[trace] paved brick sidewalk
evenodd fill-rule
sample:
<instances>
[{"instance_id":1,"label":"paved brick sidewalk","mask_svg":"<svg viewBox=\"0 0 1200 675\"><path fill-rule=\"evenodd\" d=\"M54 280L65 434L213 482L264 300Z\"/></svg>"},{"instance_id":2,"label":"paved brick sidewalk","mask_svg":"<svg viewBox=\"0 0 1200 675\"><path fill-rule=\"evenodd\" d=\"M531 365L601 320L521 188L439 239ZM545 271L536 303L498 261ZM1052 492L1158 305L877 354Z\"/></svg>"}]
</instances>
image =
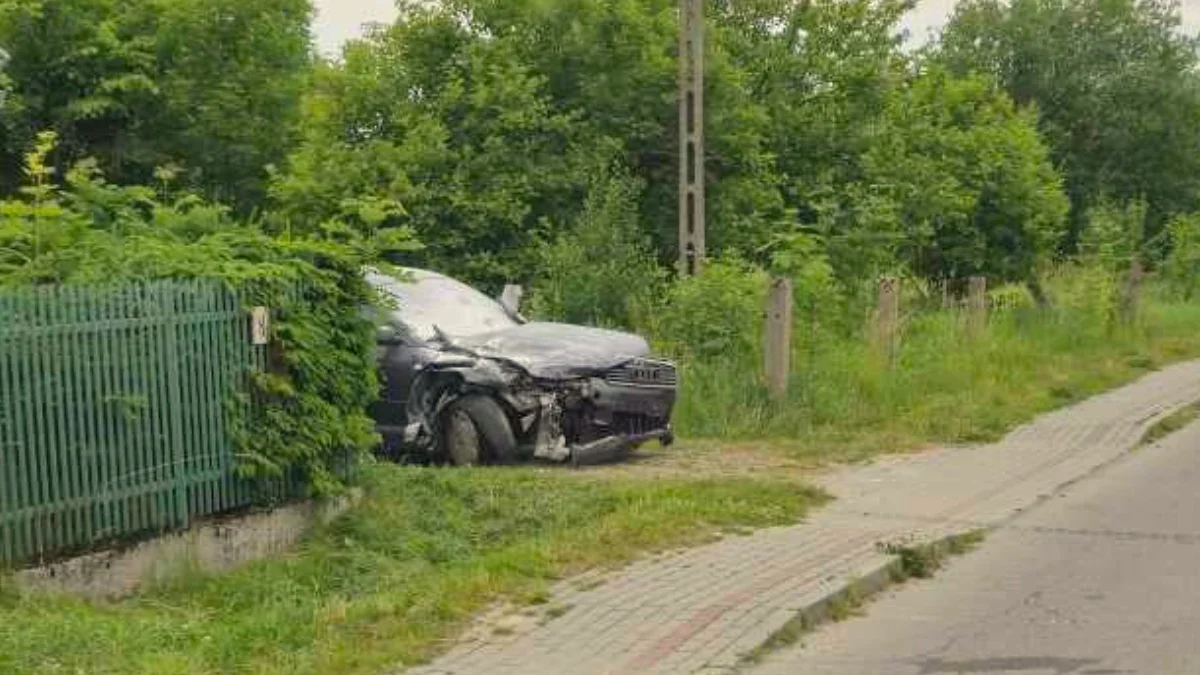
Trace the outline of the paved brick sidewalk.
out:
<instances>
[{"instance_id":1,"label":"paved brick sidewalk","mask_svg":"<svg viewBox=\"0 0 1200 675\"><path fill-rule=\"evenodd\" d=\"M565 615L528 631L465 642L429 666L407 671L411 675L571 675L657 673L733 673L740 659L801 610L891 563L879 549L878 543L931 539L1000 522L1133 449L1150 424L1200 397L1200 361L1181 364L1150 375L1133 384L1041 418L992 445L972 448L937 450L913 456L889 457L869 466L843 469L828 476L822 483L839 499L800 525L761 531L746 537L731 538L672 557L635 563L596 588L581 590L578 584L563 583L555 591L555 602L571 608Z\"/></svg>"}]
</instances>

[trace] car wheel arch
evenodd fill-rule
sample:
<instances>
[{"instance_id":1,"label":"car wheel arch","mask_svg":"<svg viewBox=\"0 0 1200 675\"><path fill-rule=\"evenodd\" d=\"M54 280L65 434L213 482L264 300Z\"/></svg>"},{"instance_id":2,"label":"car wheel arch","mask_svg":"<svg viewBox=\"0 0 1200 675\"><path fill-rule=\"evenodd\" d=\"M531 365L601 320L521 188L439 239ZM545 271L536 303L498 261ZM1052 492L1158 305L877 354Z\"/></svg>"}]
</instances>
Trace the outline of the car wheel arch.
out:
<instances>
[{"instance_id":1,"label":"car wheel arch","mask_svg":"<svg viewBox=\"0 0 1200 675\"><path fill-rule=\"evenodd\" d=\"M498 399L485 393L471 392L456 398L446 406L443 415L465 412L473 423L486 451L484 460L491 463L505 463L515 459L517 444L511 416Z\"/></svg>"},{"instance_id":2,"label":"car wheel arch","mask_svg":"<svg viewBox=\"0 0 1200 675\"><path fill-rule=\"evenodd\" d=\"M410 401L413 405L409 412L410 419L418 420L428 435L430 451L437 450L442 441L446 416L457 404L469 408L471 416L477 425L486 425L486 429L480 430L496 459L502 462L509 461L515 457L517 445L516 437L519 429L517 413L512 401L501 391L471 382L467 374L457 370L427 370L415 379ZM490 403L483 403L479 399L485 399Z\"/></svg>"}]
</instances>

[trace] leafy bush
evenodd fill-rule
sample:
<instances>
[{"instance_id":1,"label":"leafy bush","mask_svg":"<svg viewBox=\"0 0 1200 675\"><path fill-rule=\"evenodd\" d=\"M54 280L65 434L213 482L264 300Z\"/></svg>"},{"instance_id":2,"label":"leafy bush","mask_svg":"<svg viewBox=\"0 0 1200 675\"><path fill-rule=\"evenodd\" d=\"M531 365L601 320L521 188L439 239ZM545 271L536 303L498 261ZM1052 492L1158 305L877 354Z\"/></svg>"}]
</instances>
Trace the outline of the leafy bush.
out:
<instances>
[{"instance_id":1,"label":"leafy bush","mask_svg":"<svg viewBox=\"0 0 1200 675\"><path fill-rule=\"evenodd\" d=\"M665 275L652 254L649 243L639 228L638 203L643 184L623 171L614 169L594 179L582 212L571 229L553 242L542 246L540 273L534 286L530 305L533 315L575 323L629 327L639 322L660 294L665 280Z\"/></svg>"},{"instance_id":2,"label":"leafy bush","mask_svg":"<svg viewBox=\"0 0 1200 675\"><path fill-rule=\"evenodd\" d=\"M1200 214L1190 214L1175 217L1166 227L1170 245L1170 252L1162 265L1161 274L1169 290L1177 297L1187 300L1193 299L1200 288Z\"/></svg>"},{"instance_id":3,"label":"leafy bush","mask_svg":"<svg viewBox=\"0 0 1200 675\"><path fill-rule=\"evenodd\" d=\"M869 183L895 200L904 236L898 248L902 259L913 272L932 278L961 278L982 273L995 281L1023 281L1031 278L1036 265L1046 259L1066 232L1068 203L1047 148L1038 134L1035 114L1018 109L1011 99L984 77L957 78L936 67L929 67L889 102L885 130L865 157Z\"/></svg>"},{"instance_id":4,"label":"leafy bush","mask_svg":"<svg viewBox=\"0 0 1200 675\"><path fill-rule=\"evenodd\" d=\"M1088 211L1086 225L1080 236L1079 249L1079 260L1086 265L1094 265L1115 274L1126 270L1142 249L1144 227L1147 215L1147 203L1140 201L1135 201L1124 204L1103 203Z\"/></svg>"},{"instance_id":5,"label":"leafy bush","mask_svg":"<svg viewBox=\"0 0 1200 675\"><path fill-rule=\"evenodd\" d=\"M1033 295L1027 286L1023 284L1007 284L997 288L988 290L988 303L991 311L1020 311L1033 309L1037 304Z\"/></svg>"},{"instance_id":6,"label":"leafy bush","mask_svg":"<svg viewBox=\"0 0 1200 675\"><path fill-rule=\"evenodd\" d=\"M1079 268L1069 275L1077 285L1065 296L1066 306L1086 310L1094 317L1101 317L1108 326L1113 327L1121 317L1127 278L1132 264L1144 257L1144 230L1148 209L1145 202L1135 201L1121 205L1105 202L1087 212L1086 225L1080 234L1078 255L1075 266Z\"/></svg>"},{"instance_id":7,"label":"leafy bush","mask_svg":"<svg viewBox=\"0 0 1200 675\"><path fill-rule=\"evenodd\" d=\"M759 352L762 318L765 307L768 277L763 269L735 259L709 260L702 275L680 278L668 289L664 305L651 321L650 333L671 352L683 356L700 358L722 356L754 358Z\"/></svg>"},{"instance_id":8,"label":"leafy bush","mask_svg":"<svg viewBox=\"0 0 1200 675\"><path fill-rule=\"evenodd\" d=\"M53 146L53 137L47 134L29 160L25 199L0 201L0 286L57 283L106 283L171 278L218 279L240 294L246 304L274 308L270 372L255 374L251 393L256 403L234 422L234 436L246 475L271 477L298 470L316 492L336 490L341 469L374 446L375 434L365 410L376 394L372 327L360 315L361 307L375 299L360 273L364 262L376 253L374 244L348 235L341 241L311 238L272 238L252 225L232 221L225 209L185 194L167 202L146 187L118 187L106 183L91 164L72 171L63 190L49 185L44 157Z\"/></svg>"}]
</instances>

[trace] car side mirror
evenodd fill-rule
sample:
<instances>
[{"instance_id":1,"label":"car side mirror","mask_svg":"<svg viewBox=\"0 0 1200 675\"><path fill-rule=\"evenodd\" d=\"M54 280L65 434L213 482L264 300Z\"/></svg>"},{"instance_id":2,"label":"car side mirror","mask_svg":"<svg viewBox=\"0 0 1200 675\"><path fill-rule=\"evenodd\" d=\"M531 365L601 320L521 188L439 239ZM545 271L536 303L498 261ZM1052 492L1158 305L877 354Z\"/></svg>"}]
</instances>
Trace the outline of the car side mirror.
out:
<instances>
[{"instance_id":1,"label":"car side mirror","mask_svg":"<svg viewBox=\"0 0 1200 675\"><path fill-rule=\"evenodd\" d=\"M520 317L520 304L523 293L523 288L519 285L510 284L505 286L504 290L498 300L500 304L512 317Z\"/></svg>"},{"instance_id":2,"label":"car side mirror","mask_svg":"<svg viewBox=\"0 0 1200 675\"><path fill-rule=\"evenodd\" d=\"M396 327L390 324L386 324L377 328L377 333L376 340L377 344L386 345L395 345L403 342L403 336L400 330Z\"/></svg>"}]
</instances>

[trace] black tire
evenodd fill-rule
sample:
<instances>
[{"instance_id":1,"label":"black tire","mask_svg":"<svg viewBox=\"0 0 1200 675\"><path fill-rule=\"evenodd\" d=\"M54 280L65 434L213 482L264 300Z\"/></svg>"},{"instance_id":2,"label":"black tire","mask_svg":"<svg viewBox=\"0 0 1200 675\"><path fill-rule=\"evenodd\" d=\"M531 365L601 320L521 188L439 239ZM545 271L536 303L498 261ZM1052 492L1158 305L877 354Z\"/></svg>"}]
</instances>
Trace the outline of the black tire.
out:
<instances>
[{"instance_id":1,"label":"black tire","mask_svg":"<svg viewBox=\"0 0 1200 675\"><path fill-rule=\"evenodd\" d=\"M442 441L445 454L455 465L469 465L485 463L502 463L512 460L516 450L516 440L509 420L498 402L490 397L482 395L469 395L456 400L447 407L442 418Z\"/></svg>"}]
</instances>

